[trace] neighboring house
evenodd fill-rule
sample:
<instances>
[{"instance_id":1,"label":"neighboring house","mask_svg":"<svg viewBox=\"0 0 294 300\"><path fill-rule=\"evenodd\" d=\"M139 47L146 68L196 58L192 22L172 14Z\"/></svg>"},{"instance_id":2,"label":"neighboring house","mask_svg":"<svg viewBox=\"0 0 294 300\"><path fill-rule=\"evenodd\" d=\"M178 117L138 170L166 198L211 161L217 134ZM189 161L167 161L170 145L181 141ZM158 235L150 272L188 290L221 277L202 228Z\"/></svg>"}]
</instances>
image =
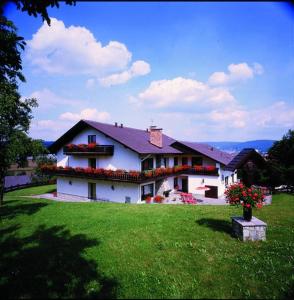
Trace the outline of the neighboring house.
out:
<instances>
[{"instance_id":1,"label":"neighboring house","mask_svg":"<svg viewBox=\"0 0 294 300\"><path fill-rule=\"evenodd\" d=\"M20 167L17 163L11 164L7 172L8 175L11 176L26 175L30 177L32 176L37 166L37 164L33 159L32 157L28 157L24 165Z\"/></svg>"},{"instance_id":2,"label":"neighboring house","mask_svg":"<svg viewBox=\"0 0 294 300\"><path fill-rule=\"evenodd\" d=\"M51 145L48 149L57 156L57 167L43 168L47 172L53 172L57 177L57 192L59 197L83 199L85 198L128 203L139 203L145 199L147 195L153 196L175 188L187 192L216 198L224 195L225 189L227 185L237 181L237 175L236 168L227 168L232 160L231 155L206 144L178 141L162 133L162 129L151 126L150 129L142 130L125 127L116 123L114 125L85 120L81 120ZM195 189L203 186L210 187L208 191Z\"/></svg>"}]
</instances>

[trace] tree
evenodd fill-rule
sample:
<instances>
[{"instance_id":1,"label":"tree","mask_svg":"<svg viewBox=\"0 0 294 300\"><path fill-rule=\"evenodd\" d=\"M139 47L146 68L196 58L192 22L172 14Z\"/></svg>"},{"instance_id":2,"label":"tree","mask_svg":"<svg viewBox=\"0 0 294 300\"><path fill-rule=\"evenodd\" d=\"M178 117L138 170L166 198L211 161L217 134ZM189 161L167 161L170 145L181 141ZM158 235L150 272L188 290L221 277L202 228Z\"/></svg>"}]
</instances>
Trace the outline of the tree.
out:
<instances>
[{"instance_id":1,"label":"tree","mask_svg":"<svg viewBox=\"0 0 294 300\"><path fill-rule=\"evenodd\" d=\"M4 7L9 3L14 3L19 10L27 12L30 16L32 15L36 17L39 15L45 20L47 21L48 25L50 25L50 19L48 15L48 11L47 10L49 6L51 7L55 7L59 8L59 2L61 2L62 1L54 0L4 0L0 5L0 14L3 15ZM75 5L76 1L74 0L66 0L62 2L64 2L69 5Z\"/></svg>"},{"instance_id":2,"label":"tree","mask_svg":"<svg viewBox=\"0 0 294 300\"><path fill-rule=\"evenodd\" d=\"M22 68L21 61L21 53L20 51L24 49L25 43L23 38L17 35L16 28L11 21L7 20L8 19L0 15L0 82L7 80L16 84L17 79L24 82L25 78L21 72Z\"/></svg>"},{"instance_id":3,"label":"tree","mask_svg":"<svg viewBox=\"0 0 294 300\"><path fill-rule=\"evenodd\" d=\"M59 7L59 1L55 0L13 0L9 1L1 1L0 6L0 206L3 202L4 186L4 181L7 170L11 163L17 162L20 165L24 164L28 156L36 157L37 155L46 151L40 140L33 140L27 135L32 117L32 109L38 105L36 99L27 99L22 102L18 89L18 81L25 82L25 78L22 72L21 50L24 50L25 44L23 37L18 36L16 29L13 23L4 16L4 7L9 3L14 3L18 9L36 17L40 15L50 26L50 20L47 10L48 6L55 7ZM75 0L66 0L65 3L70 5L75 4Z\"/></svg>"},{"instance_id":4,"label":"tree","mask_svg":"<svg viewBox=\"0 0 294 300\"><path fill-rule=\"evenodd\" d=\"M288 186L289 189L294 190L294 130L289 130L283 137L280 141L276 141L273 145L268 152L268 159L269 157L268 163L269 179L272 184L279 185L283 184Z\"/></svg>"},{"instance_id":5,"label":"tree","mask_svg":"<svg viewBox=\"0 0 294 300\"><path fill-rule=\"evenodd\" d=\"M52 154L48 155L49 154L42 154L44 155L40 155L36 158L37 166L34 173L34 177L31 179L35 182L46 182L55 178L55 177L49 174L44 174L44 173L41 168L42 166L47 165L56 165L57 161L56 156Z\"/></svg>"},{"instance_id":6,"label":"tree","mask_svg":"<svg viewBox=\"0 0 294 300\"><path fill-rule=\"evenodd\" d=\"M34 140L27 136L31 119L32 119L32 109L37 106L36 99L26 99L22 101L19 93L18 93L16 84L6 81L0 83L0 205L3 205L4 183L5 176L10 165L15 162L22 166L26 161L28 156L32 156L35 158L38 154L46 152L46 150L43 146L40 140Z\"/></svg>"}]
</instances>

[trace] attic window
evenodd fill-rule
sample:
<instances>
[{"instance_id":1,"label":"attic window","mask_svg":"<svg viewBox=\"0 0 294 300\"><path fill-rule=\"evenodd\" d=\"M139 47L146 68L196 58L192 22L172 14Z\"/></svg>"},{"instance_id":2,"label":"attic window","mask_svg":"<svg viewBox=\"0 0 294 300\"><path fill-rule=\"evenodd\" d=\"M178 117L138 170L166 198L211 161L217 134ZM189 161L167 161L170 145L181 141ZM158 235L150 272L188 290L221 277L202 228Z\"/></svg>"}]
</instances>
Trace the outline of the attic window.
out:
<instances>
[{"instance_id":1,"label":"attic window","mask_svg":"<svg viewBox=\"0 0 294 300\"><path fill-rule=\"evenodd\" d=\"M96 135L88 135L88 144L92 143L96 143Z\"/></svg>"}]
</instances>

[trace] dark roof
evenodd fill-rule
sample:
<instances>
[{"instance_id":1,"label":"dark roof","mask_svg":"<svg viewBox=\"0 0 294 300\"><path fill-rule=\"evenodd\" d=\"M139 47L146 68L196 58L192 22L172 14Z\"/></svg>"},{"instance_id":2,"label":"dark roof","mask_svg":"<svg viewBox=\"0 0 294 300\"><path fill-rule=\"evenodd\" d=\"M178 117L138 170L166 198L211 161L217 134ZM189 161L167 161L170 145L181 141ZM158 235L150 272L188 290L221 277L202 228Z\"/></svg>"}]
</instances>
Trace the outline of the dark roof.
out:
<instances>
[{"instance_id":1,"label":"dark roof","mask_svg":"<svg viewBox=\"0 0 294 300\"><path fill-rule=\"evenodd\" d=\"M126 127L115 126L115 125L86 120L82 120L77 123L51 145L49 146L49 150L54 153L55 153L62 147L68 143L82 130L88 128L93 128L134 151L140 154L168 154L199 153L204 155L225 165L227 165L232 159L232 155L228 153L219 150L209 145L201 143L187 142L177 141L164 134L162 135L163 139L163 147L161 148L155 146L149 142L150 131L149 131Z\"/></svg>"},{"instance_id":2,"label":"dark roof","mask_svg":"<svg viewBox=\"0 0 294 300\"><path fill-rule=\"evenodd\" d=\"M242 167L249 159L253 160L257 163L259 164L263 164L264 163L264 159L263 158L255 149L251 148L244 148L243 150L238 153L226 167L227 170L232 171L233 171Z\"/></svg>"},{"instance_id":3,"label":"dark roof","mask_svg":"<svg viewBox=\"0 0 294 300\"><path fill-rule=\"evenodd\" d=\"M71 141L74 136L84 128L91 127L108 136L136 152L142 154L181 154L180 151L170 146L175 140L163 134L162 136L163 147L161 148L153 145L149 141L150 132L145 130L136 129L128 127L122 127L109 124L103 123L87 120L81 120L50 146L50 151L57 152L62 146Z\"/></svg>"},{"instance_id":4,"label":"dark roof","mask_svg":"<svg viewBox=\"0 0 294 300\"><path fill-rule=\"evenodd\" d=\"M224 152L216 148L204 143L189 142L183 141L178 141L177 144L179 145L183 145L197 152L215 160L225 165L226 165L232 160L233 156L230 154L226 152Z\"/></svg>"}]
</instances>

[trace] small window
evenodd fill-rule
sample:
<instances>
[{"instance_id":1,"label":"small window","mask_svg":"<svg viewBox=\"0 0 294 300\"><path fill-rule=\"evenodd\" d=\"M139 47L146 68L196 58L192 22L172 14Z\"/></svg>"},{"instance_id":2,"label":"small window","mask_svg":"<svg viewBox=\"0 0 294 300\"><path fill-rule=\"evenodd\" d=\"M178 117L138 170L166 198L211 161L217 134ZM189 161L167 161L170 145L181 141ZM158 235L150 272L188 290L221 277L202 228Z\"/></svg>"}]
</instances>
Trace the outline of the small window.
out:
<instances>
[{"instance_id":1,"label":"small window","mask_svg":"<svg viewBox=\"0 0 294 300\"><path fill-rule=\"evenodd\" d=\"M198 165L202 166L203 164L203 158L201 157L192 157L192 163L191 161L192 165L193 166Z\"/></svg>"},{"instance_id":2,"label":"small window","mask_svg":"<svg viewBox=\"0 0 294 300\"><path fill-rule=\"evenodd\" d=\"M169 158L168 157L164 157L163 161L164 165L165 168L169 167Z\"/></svg>"},{"instance_id":3,"label":"small window","mask_svg":"<svg viewBox=\"0 0 294 300\"><path fill-rule=\"evenodd\" d=\"M88 144L92 143L96 143L96 135L88 135Z\"/></svg>"},{"instance_id":4,"label":"small window","mask_svg":"<svg viewBox=\"0 0 294 300\"><path fill-rule=\"evenodd\" d=\"M231 175L232 179L232 183L234 183L234 174Z\"/></svg>"},{"instance_id":5,"label":"small window","mask_svg":"<svg viewBox=\"0 0 294 300\"><path fill-rule=\"evenodd\" d=\"M88 183L88 198L94 200L96 200L96 184L94 183Z\"/></svg>"},{"instance_id":6,"label":"small window","mask_svg":"<svg viewBox=\"0 0 294 300\"><path fill-rule=\"evenodd\" d=\"M228 185L228 178L230 177L226 176L225 179L225 185Z\"/></svg>"},{"instance_id":7,"label":"small window","mask_svg":"<svg viewBox=\"0 0 294 300\"><path fill-rule=\"evenodd\" d=\"M88 161L88 165L91 169L92 168L96 169L96 158L89 158Z\"/></svg>"},{"instance_id":8,"label":"small window","mask_svg":"<svg viewBox=\"0 0 294 300\"><path fill-rule=\"evenodd\" d=\"M174 166L178 166L178 157L174 157Z\"/></svg>"},{"instance_id":9,"label":"small window","mask_svg":"<svg viewBox=\"0 0 294 300\"><path fill-rule=\"evenodd\" d=\"M178 182L178 177L174 177L174 188L177 189L179 187Z\"/></svg>"},{"instance_id":10,"label":"small window","mask_svg":"<svg viewBox=\"0 0 294 300\"><path fill-rule=\"evenodd\" d=\"M125 199L125 203L131 203L131 197L126 196Z\"/></svg>"},{"instance_id":11,"label":"small window","mask_svg":"<svg viewBox=\"0 0 294 300\"><path fill-rule=\"evenodd\" d=\"M186 157L182 157L182 165L187 165L188 163L188 158Z\"/></svg>"},{"instance_id":12,"label":"small window","mask_svg":"<svg viewBox=\"0 0 294 300\"><path fill-rule=\"evenodd\" d=\"M142 171L151 170L153 169L153 159L152 157L147 159L146 158L143 162L142 160L141 166L141 169Z\"/></svg>"},{"instance_id":13,"label":"small window","mask_svg":"<svg viewBox=\"0 0 294 300\"><path fill-rule=\"evenodd\" d=\"M141 188L141 200L145 200L148 196L153 197L154 195L154 184L145 184L147 185L142 185Z\"/></svg>"}]
</instances>

